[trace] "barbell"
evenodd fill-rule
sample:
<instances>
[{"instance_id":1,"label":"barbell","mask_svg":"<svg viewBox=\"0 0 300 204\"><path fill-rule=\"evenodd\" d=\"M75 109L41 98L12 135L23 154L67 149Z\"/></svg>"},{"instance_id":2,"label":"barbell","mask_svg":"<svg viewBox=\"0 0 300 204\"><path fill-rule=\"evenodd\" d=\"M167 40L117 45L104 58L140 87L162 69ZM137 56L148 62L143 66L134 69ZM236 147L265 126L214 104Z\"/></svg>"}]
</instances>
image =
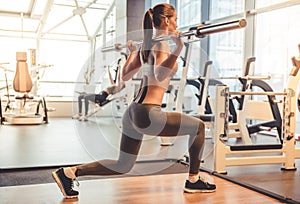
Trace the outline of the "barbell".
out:
<instances>
[{"instance_id":1,"label":"barbell","mask_svg":"<svg viewBox=\"0 0 300 204\"><path fill-rule=\"evenodd\" d=\"M203 38L207 35L226 31L238 29L243 28L247 26L247 22L246 19L242 18L243 19L240 19L224 22L214 24L206 25L201 24L197 26L193 27L192 27L187 31L180 34L180 37L186 37L195 36L199 38ZM102 52L115 51L120 51L127 46L126 45L126 44L117 43L113 46L107 47L102 48ZM153 41L154 43L157 42L168 40L172 39L171 38L170 36L161 36L163 37L154 38ZM142 39L141 41L137 41L133 42L133 45L137 46L142 44L143 43Z\"/></svg>"}]
</instances>

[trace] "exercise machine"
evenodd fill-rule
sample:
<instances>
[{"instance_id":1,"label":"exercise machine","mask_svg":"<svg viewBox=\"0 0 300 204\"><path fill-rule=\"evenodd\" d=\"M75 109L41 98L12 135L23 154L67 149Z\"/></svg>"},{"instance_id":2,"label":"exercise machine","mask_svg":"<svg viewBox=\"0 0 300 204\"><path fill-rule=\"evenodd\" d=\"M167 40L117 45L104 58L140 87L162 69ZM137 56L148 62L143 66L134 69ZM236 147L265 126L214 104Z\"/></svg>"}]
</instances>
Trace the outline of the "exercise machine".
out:
<instances>
[{"instance_id":1,"label":"exercise machine","mask_svg":"<svg viewBox=\"0 0 300 204\"><path fill-rule=\"evenodd\" d=\"M87 116L88 117L90 117L94 115L99 111L106 107L106 105L112 102L114 103L113 106L113 115L119 117L120 118L128 104L127 102L126 93L124 89L125 89L126 85L123 86L125 87L121 89L118 93L112 94L109 95L106 100L100 103L95 103L91 101L89 103L94 105L93 111L90 111ZM125 62L127 58L127 56L125 53L121 52L121 57L116 61L117 63L115 69L114 68L115 75L113 80L115 84L119 83L120 79L120 74L122 67Z\"/></svg>"},{"instance_id":2,"label":"exercise machine","mask_svg":"<svg viewBox=\"0 0 300 204\"><path fill-rule=\"evenodd\" d=\"M13 88L17 94L15 97L14 105L10 106L4 114L2 111L2 107L0 110L1 124L7 123L12 124L39 124L48 123L48 118L46 102L43 96L38 98L33 96L30 92L33 86L32 80L28 70L27 59L27 52L16 52L16 59L17 61L16 66L16 70L13 82ZM40 114L41 107L43 109ZM1 104L1 97L0 99L0 106Z\"/></svg>"},{"instance_id":3,"label":"exercise machine","mask_svg":"<svg viewBox=\"0 0 300 204\"><path fill-rule=\"evenodd\" d=\"M282 170L295 170L295 159L300 158L300 149L295 147L296 110L297 112L297 89L300 77L300 58L292 57L293 67L289 75L287 86L283 92L252 92L248 90L244 92L230 92L228 87L225 85L216 85L216 92L215 117L215 148L214 159L215 157L214 171L221 173L226 173L226 167L229 166L250 165L265 164L282 164ZM278 144L271 144L227 145L228 119L229 112L228 109L229 105L228 104L229 97L234 95L240 95L247 96L262 95L271 96L278 95L283 96L282 130L280 137L282 138L282 143Z\"/></svg>"},{"instance_id":4,"label":"exercise machine","mask_svg":"<svg viewBox=\"0 0 300 204\"><path fill-rule=\"evenodd\" d=\"M281 116L276 98L275 96L268 96L267 101L262 101L250 100L250 98L242 95L243 96L234 96L233 98L229 98L229 120L227 138L241 138L244 144L251 144L251 135L254 133L259 133L262 131L269 131L273 129L277 130L278 135L281 135ZM216 102L210 97L209 90L218 84L226 85L220 80L226 79L229 80L233 79L238 80L241 84L241 91L251 90L255 88L261 89L268 92L272 92L272 89L263 79L269 79L269 76L253 76L255 57L249 57L246 61L243 71L242 76L238 77L228 77L210 78L211 61L207 62L204 69L204 74L195 80L189 80L188 84L195 86L199 90L199 94L195 94L199 101L198 106L198 113L194 116L205 120L208 128L213 129L214 104ZM256 111L259 107L263 107L263 115L261 111Z\"/></svg>"}]
</instances>

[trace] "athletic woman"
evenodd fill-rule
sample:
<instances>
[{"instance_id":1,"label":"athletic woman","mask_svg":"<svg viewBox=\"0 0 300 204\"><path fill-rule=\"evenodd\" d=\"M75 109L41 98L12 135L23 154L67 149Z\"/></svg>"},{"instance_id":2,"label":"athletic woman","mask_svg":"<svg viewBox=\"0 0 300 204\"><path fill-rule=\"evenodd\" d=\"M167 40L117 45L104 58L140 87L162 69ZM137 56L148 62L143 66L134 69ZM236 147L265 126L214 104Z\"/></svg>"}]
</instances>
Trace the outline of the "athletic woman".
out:
<instances>
[{"instance_id":1,"label":"athletic woman","mask_svg":"<svg viewBox=\"0 0 300 204\"><path fill-rule=\"evenodd\" d=\"M174 7L169 4L158 4L144 14L143 28L144 36L142 47L138 50L136 46L133 46L131 41L127 42L127 47L130 51L130 55L124 66L122 73L122 80L130 80L140 69L143 74L140 90L136 97L124 113L122 120L122 134L119 157L117 160L103 160L72 167L62 168L53 173L53 177L59 186L64 196L70 198L78 196L78 191L73 190L73 182L78 176L95 175L115 175L128 173L132 168L135 162L142 143L143 134L170 136L189 135L188 144L188 148L190 161L188 178L185 183L184 191L192 193L197 192L215 192L216 186L207 182L200 177L199 171L201 158L204 145L205 129L204 123L200 120L191 116L176 112L162 112L161 107L164 94L169 85L171 77L177 70L177 65L176 61L183 47L184 43L179 37L179 31L176 30L177 26L176 20L177 16ZM162 41L158 43L153 43L152 38L162 37L160 36L170 36L176 47L172 52L167 41ZM153 31L156 31L154 35Z\"/></svg>"}]
</instances>

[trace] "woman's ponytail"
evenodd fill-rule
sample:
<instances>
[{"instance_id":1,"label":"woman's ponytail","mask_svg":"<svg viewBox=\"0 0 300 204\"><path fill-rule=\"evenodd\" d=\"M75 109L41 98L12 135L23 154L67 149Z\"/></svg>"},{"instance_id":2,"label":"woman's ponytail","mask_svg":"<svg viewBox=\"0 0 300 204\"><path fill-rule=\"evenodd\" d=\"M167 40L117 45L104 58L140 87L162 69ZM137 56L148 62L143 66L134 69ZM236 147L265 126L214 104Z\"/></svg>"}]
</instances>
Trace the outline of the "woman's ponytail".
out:
<instances>
[{"instance_id":1,"label":"woman's ponytail","mask_svg":"<svg viewBox=\"0 0 300 204\"><path fill-rule=\"evenodd\" d=\"M157 28L161 25L162 21L162 19L166 17L170 17L174 15L175 8L171 5L170 4L162 3L163 4L158 4L152 8L151 8L145 13L143 21L143 37L142 54L143 62L146 63L148 62L148 58L150 54L152 47L153 41L152 43L153 31L153 27Z\"/></svg>"},{"instance_id":2,"label":"woman's ponytail","mask_svg":"<svg viewBox=\"0 0 300 204\"><path fill-rule=\"evenodd\" d=\"M148 62L148 57L150 53L152 45L153 28L153 24L152 15L153 11L154 10L150 9L145 13L143 23L143 39L142 50L142 54L143 62L146 63Z\"/></svg>"}]
</instances>

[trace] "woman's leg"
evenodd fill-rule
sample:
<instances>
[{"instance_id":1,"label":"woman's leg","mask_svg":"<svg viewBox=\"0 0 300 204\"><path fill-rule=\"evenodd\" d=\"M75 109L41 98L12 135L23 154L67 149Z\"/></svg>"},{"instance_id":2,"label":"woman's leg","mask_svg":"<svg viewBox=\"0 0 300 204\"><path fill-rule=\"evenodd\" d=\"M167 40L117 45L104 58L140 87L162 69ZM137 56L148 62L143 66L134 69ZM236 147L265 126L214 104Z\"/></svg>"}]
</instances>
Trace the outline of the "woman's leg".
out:
<instances>
[{"instance_id":1,"label":"woman's leg","mask_svg":"<svg viewBox=\"0 0 300 204\"><path fill-rule=\"evenodd\" d=\"M198 174L200 166L202 155L204 149L205 131L205 124L200 119L184 114L173 112L166 113L167 117L167 121L165 126L160 135L168 136L172 136L173 134L178 135L189 135L188 145L190 165L189 168L189 174Z\"/></svg>"},{"instance_id":2,"label":"woman's leg","mask_svg":"<svg viewBox=\"0 0 300 204\"><path fill-rule=\"evenodd\" d=\"M89 110L89 101L95 102L96 94L89 94L84 97L85 103L85 115L87 115Z\"/></svg>"},{"instance_id":3,"label":"woman's leg","mask_svg":"<svg viewBox=\"0 0 300 204\"><path fill-rule=\"evenodd\" d=\"M169 112L165 114L167 119L165 126L159 135L167 136L182 135L189 135L188 145L190 165L189 168L189 174L198 174L203 151L204 147L205 133L205 125L201 120L194 117L179 113L173 112Z\"/></svg>"},{"instance_id":4,"label":"woman's leg","mask_svg":"<svg viewBox=\"0 0 300 204\"><path fill-rule=\"evenodd\" d=\"M81 114L82 114L82 99L86 96L84 95L79 95L78 100L78 113Z\"/></svg>"},{"instance_id":5,"label":"woman's leg","mask_svg":"<svg viewBox=\"0 0 300 204\"><path fill-rule=\"evenodd\" d=\"M188 146L189 144L190 163L189 174L198 174L204 145L205 133L205 125L201 120L191 116L184 114L176 112L163 112L159 106L151 105L147 105L135 104L136 107L133 114L134 118L133 120L135 125L139 131L145 134L153 135L170 136L185 135L189 135L189 139Z\"/></svg>"},{"instance_id":6,"label":"woman's leg","mask_svg":"<svg viewBox=\"0 0 300 204\"><path fill-rule=\"evenodd\" d=\"M202 178L201 179L199 173L201 159L203 151L204 146L205 132L205 125L201 120L194 117L179 113L175 112L162 112L160 106L150 105L145 105L141 106L137 104L136 107L133 121L138 130L143 132L145 134L165 136L189 135L188 145L190 165L189 166L189 176L185 183L184 191L189 193L204 192L215 192L216 186L207 182Z\"/></svg>"},{"instance_id":7,"label":"woman's leg","mask_svg":"<svg viewBox=\"0 0 300 204\"><path fill-rule=\"evenodd\" d=\"M79 193L79 192L73 189L74 184L74 180L76 180L76 176L93 175L112 175L123 174L129 172L133 166L135 162L141 145L142 139L142 134L136 131L132 125L129 114L128 108L123 117L123 122L122 137L120 145L120 151L118 160L105 160L97 161L73 167L61 168L51 174L53 177L61 191L66 198L77 198Z\"/></svg>"},{"instance_id":8,"label":"woman's leg","mask_svg":"<svg viewBox=\"0 0 300 204\"><path fill-rule=\"evenodd\" d=\"M137 140L127 136L128 135L122 134L122 136L119 156L118 160L105 160L97 161L90 163L84 164L76 167L77 170L75 174L76 176L95 175L115 175L128 173L132 168L136 160L138 151L140 147L141 141L142 140Z\"/></svg>"},{"instance_id":9,"label":"woman's leg","mask_svg":"<svg viewBox=\"0 0 300 204\"><path fill-rule=\"evenodd\" d=\"M120 146L120 151L118 160L103 160L85 164L75 167L77 171L76 170L75 176L93 175L112 175L123 174L129 172L133 166L136 160L142 141L142 134L136 131L132 125L128 110L123 114L122 127L122 136Z\"/></svg>"}]
</instances>

